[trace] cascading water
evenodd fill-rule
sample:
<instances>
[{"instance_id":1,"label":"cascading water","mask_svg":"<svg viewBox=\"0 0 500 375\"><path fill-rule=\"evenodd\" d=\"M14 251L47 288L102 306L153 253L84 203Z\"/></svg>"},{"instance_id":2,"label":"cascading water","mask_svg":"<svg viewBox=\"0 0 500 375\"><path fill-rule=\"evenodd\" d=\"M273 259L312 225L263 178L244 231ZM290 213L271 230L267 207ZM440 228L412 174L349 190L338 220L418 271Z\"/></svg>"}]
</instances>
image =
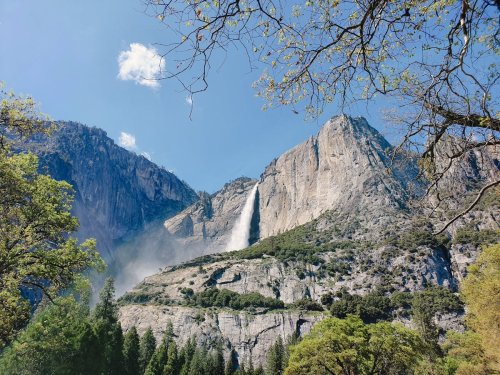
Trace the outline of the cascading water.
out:
<instances>
[{"instance_id":1,"label":"cascading water","mask_svg":"<svg viewBox=\"0 0 500 375\"><path fill-rule=\"evenodd\" d=\"M226 247L226 251L239 250L248 247L249 243L250 229L254 208L254 204L258 186L258 182L252 189L249 194L243 208L241 213L232 230L230 239Z\"/></svg>"}]
</instances>

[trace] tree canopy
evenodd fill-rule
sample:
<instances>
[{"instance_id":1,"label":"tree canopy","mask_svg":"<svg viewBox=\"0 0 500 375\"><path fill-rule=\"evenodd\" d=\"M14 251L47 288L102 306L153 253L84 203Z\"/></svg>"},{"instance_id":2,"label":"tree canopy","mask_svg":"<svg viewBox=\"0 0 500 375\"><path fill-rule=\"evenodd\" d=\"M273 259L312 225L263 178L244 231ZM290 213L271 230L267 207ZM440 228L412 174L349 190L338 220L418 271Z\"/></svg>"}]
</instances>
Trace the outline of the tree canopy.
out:
<instances>
[{"instance_id":1,"label":"tree canopy","mask_svg":"<svg viewBox=\"0 0 500 375\"><path fill-rule=\"evenodd\" d=\"M500 371L500 279L500 243L485 249L480 254L476 262L469 267L467 276L462 284L461 291L468 308L467 322L471 329L478 334L485 354L494 370Z\"/></svg>"},{"instance_id":2,"label":"tree canopy","mask_svg":"<svg viewBox=\"0 0 500 375\"><path fill-rule=\"evenodd\" d=\"M498 56L500 52L500 34L499 27L500 1L486 0L342 0L185 0L145 0L147 13L155 16L171 31L170 42L159 44L168 63L163 79L175 78L179 80L191 96L208 88L211 65L218 60L218 52L229 53L233 50L244 50L251 68L260 70L261 74L254 84L258 94L266 103L265 108L276 106L290 106L294 112L316 116L332 104L342 109L350 103L382 96L389 99L386 117L402 126L402 142L396 151L417 150L422 157L423 172L431 182L430 191L436 193L439 202L448 200L446 194L437 194L440 190L439 182L453 166L466 161L468 152L497 144L500 124ZM443 150L442 144L450 135L458 139L451 149ZM482 181L488 189L498 185L500 180ZM439 165L442 157L446 160Z\"/></svg>"},{"instance_id":3,"label":"tree canopy","mask_svg":"<svg viewBox=\"0 0 500 375\"><path fill-rule=\"evenodd\" d=\"M51 126L45 122L45 117L36 115L36 107L32 99L19 97L1 90L0 109L0 348L6 345L20 328L26 324L31 312L31 303L44 296L52 300L60 290L68 286L79 277L79 273L93 267L102 268L103 264L95 247L95 241L90 240L80 244L68 235L78 228L78 220L70 214L73 195L71 185L63 181L57 181L46 175L39 173L37 157L29 153L14 153L11 146L14 140L39 133L49 133Z\"/></svg>"},{"instance_id":4,"label":"tree canopy","mask_svg":"<svg viewBox=\"0 0 500 375\"><path fill-rule=\"evenodd\" d=\"M398 325L385 322L365 325L360 318L350 315L346 319L328 318L315 325L309 335L291 349L289 364L284 375L359 374L412 374L422 356L425 351L425 345L417 333Z\"/></svg>"}]
</instances>

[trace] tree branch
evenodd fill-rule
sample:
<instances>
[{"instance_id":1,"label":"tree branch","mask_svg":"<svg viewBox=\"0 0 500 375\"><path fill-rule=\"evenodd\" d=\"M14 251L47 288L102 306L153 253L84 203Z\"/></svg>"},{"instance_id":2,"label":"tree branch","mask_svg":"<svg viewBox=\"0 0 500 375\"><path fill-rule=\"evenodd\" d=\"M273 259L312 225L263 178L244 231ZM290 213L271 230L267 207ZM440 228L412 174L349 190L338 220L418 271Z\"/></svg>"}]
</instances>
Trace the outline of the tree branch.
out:
<instances>
[{"instance_id":1,"label":"tree branch","mask_svg":"<svg viewBox=\"0 0 500 375\"><path fill-rule=\"evenodd\" d=\"M473 203L465 210L460 213L457 215L452 219L445 224L444 227L434 234L435 235L441 234L442 233L452 224L461 217L468 213L469 212L475 207L482 197L487 190L495 186L500 184L500 180L497 180L485 186L481 189Z\"/></svg>"}]
</instances>

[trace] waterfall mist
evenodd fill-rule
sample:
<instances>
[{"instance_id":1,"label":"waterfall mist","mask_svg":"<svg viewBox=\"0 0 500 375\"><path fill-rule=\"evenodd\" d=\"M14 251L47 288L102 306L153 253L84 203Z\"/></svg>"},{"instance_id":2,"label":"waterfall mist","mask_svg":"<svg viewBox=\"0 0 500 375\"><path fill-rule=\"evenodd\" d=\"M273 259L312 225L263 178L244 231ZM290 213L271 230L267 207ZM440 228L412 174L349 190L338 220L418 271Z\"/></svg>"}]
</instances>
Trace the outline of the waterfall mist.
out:
<instances>
[{"instance_id":1,"label":"waterfall mist","mask_svg":"<svg viewBox=\"0 0 500 375\"><path fill-rule=\"evenodd\" d=\"M239 250L248 247L249 244L250 228L254 207L255 198L258 186L257 182L250 192L245 203L240 216L236 222L232 230L230 239L226 247L226 251Z\"/></svg>"}]
</instances>

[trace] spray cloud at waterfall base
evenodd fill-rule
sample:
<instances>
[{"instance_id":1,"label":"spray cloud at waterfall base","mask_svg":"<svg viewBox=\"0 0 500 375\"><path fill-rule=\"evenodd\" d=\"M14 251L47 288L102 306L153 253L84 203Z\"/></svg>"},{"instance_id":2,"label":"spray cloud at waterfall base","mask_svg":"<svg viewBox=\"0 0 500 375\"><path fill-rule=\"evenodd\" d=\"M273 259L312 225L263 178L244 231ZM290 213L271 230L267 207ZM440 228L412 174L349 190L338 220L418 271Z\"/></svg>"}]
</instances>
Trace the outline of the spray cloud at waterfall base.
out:
<instances>
[{"instance_id":1,"label":"spray cloud at waterfall base","mask_svg":"<svg viewBox=\"0 0 500 375\"><path fill-rule=\"evenodd\" d=\"M258 187L258 183L257 182L250 192L247 198L243 208L240 216L236 222L232 230L230 239L226 247L226 251L240 250L245 248L249 246L250 229L254 208L255 199Z\"/></svg>"}]
</instances>

